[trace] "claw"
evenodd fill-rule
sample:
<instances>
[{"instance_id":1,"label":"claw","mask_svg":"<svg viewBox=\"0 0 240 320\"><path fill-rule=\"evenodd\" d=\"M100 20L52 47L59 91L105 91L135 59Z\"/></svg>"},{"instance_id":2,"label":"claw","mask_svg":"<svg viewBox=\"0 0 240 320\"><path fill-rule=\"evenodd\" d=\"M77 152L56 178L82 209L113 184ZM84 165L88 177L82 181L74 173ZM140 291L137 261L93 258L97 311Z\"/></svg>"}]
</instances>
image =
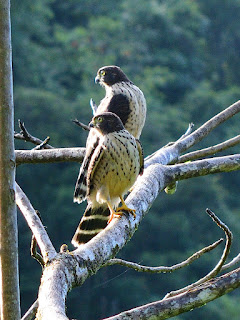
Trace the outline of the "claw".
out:
<instances>
[{"instance_id":1,"label":"claw","mask_svg":"<svg viewBox=\"0 0 240 320\"><path fill-rule=\"evenodd\" d=\"M121 215L124 213L121 211L126 211L134 216L135 219L136 217L136 210L129 208L125 205L122 206L116 209L118 216L119 214Z\"/></svg>"}]
</instances>

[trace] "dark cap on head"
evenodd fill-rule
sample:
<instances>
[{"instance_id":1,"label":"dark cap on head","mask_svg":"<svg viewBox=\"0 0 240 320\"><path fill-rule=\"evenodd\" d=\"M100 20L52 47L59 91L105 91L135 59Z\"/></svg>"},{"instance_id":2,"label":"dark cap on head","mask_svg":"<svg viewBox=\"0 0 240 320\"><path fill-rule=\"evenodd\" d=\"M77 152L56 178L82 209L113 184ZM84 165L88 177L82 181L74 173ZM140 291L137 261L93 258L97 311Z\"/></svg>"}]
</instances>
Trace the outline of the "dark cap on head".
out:
<instances>
[{"instance_id":1,"label":"dark cap on head","mask_svg":"<svg viewBox=\"0 0 240 320\"><path fill-rule=\"evenodd\" d=\"M96 83L104 84L110 86L115 84L119 82L130 82L130 81L121 69L117 66L104 66L98 70L95 80Z\"/></svg>"},{"instance_id":2,"label":"dark cap on head","mask_svg":"<svg viewBox=\"0 0 240 320\"><path fill-rule=\"evenodd\" d=\"M116 114L109 112L104 112L104 113L97 115L94 117L93 118L89 125L91 128L95 128L102 132L103 134L107 134L112 132L116 132L125 129L121 120Z\"/></svg>"}]
</instances>

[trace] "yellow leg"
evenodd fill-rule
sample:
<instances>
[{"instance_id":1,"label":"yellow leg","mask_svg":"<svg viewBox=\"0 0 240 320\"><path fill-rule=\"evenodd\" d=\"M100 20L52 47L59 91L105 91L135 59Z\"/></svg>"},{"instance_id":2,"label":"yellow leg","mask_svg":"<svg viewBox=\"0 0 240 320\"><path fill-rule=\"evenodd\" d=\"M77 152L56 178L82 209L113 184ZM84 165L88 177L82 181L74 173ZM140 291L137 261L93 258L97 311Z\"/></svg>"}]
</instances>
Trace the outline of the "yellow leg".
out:
<instances>
[{"instance_id":1,"label":"yellow leg","mask_svg":"<svg viewBox=\"0 0 240 320\"><path fill-rule=\"evenodd\" d=\"M120 214L121 211L121 214L122 214L121 210L122 211L126 211L130 213L134 216L135 219L136 217L135 210L128 207L127 206L125 203L125 202L122 196L120 196L121 202L122 202L122 206L117 208L117 214Z\"/></svg>"},{"instance_id":2,"label":"yellow leg","mask_svg":"<svg viewBox=\"0 0 240 320\"><path fill-rule=\"evenodd\" d=\"M108 224L111 222L115 215L116 216L120 216L121 214L117 212L115 212L110 202L108 201L107 200L107 204L109 208L111 215L110 213L110 217L108 221Z\"/></svg>"}]
</instances>

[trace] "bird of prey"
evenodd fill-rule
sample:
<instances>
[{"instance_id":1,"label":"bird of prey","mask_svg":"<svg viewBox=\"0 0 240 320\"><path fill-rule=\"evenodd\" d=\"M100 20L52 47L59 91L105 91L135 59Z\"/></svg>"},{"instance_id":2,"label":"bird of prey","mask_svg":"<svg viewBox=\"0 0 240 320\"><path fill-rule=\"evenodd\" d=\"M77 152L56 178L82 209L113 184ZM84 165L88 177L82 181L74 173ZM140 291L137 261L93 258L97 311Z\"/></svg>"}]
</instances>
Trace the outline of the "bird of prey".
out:
<instances>
[{"instance_id":1,"label":"bird of prey","mask_svg":"<svg viewBox=\"0 0 240 320\"><path fill-rule=\"evenodd\" d=\"M135 85L131 82L120 68L116 66L104 66L98 70L95 82L98 83L105 88L106 94L104 98L101 101L98 108L92 99L90 102L93 112L94 116L100 114L104 112L111 112L117 114L120 118L126 130L128 130L135 138L139 139L145 122L146 116L146 101L142 91Z\"/></svg>"},{"instance_id":2,"label":"bird of prey","mask_svg":"<svg viewBox=\"0 0 240 320\"><path fill-rule=\"evenodd\" d=\"M74 193L74 202L80 203L86 199L88 204L83 216L72 240L72 244L76 247L83 243L87 242L105 228L115 215L120 216L123 210L135 215L135 211L127 207L124 201L123 197L134 183L138 175L143 173L143 155L141 146L139 141L125 129L121 120L116 114L109 112L104 112L93 117L89 125L91 129L86 144L86 152L85 157L81 166ZM117 208L121 200L122 206Z\"/></svg>"}]
</instances>

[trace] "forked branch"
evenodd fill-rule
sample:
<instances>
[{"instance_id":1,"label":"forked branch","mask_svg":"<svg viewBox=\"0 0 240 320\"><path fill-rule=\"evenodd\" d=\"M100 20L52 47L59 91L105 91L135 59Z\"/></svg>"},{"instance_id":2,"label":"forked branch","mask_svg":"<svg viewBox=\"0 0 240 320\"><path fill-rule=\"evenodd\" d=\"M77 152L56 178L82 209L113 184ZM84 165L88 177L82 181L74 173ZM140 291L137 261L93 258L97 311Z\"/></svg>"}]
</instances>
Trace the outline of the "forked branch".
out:
<instances>
[{"instance_id":1,"label":"forked branch","mask_svg":"<svg viewBox=\"0 0 240 320\"><path fill-rule=\"evenodd\" d=\"M18 133L14 133L15 140L16 139L23 140L27 142L30 142L36 145L39 145L44 144L44 148L47 149L53 149L53 147L52 146L37 138L31 135L27 130L23 122L20 121L22 120L18 120L19 128L20 128L20 132Z\"/></svg>"}]
</instances>

